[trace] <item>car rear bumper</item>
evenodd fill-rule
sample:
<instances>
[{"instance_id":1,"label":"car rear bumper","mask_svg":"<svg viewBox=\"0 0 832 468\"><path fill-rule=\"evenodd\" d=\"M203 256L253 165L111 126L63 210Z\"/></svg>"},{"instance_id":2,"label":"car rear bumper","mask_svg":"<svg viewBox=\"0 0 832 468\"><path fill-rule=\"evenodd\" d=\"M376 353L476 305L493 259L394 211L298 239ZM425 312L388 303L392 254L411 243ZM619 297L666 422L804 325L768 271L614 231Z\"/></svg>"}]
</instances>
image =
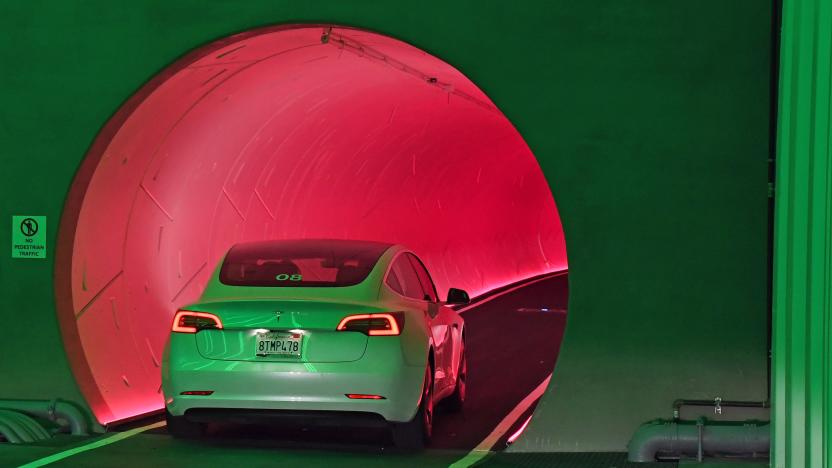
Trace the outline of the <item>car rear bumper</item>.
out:
<instances>
[{"instance_id":1,"label":"car rear bumper","mask_svg":"<svg viewBox=\"0 0 832 468\"><path fill-rule=\"evenodd\" d=\"M346 426L360 428L384 428L388 426L388 422L379 414L370 412L346 411L322 411L310 410L304 411L282 410L207 408L192 408L184 412L185 417L190 421L207 423L211 422L275 424L303 427L341 427Z\"/></svg>"},{"instance_id":2,"label":"car rear bumper","mask_svg":"<svg viewBox=\"0 0 832 468\"><path fill-rule=\"evenodd\" d=\"M353 412L375 414L390 422L404 422L412 419L418 406L424 374L424 366L408 365L403 359L400 345L394 337L375 337L369 341L365 355L357 361L329 363L230 361L205 359L195 349L193 335L173 334L163 366L163 388L167 410L175 416L199 414L198 410L234 410L241 414L252 415L247 410L266 410L274 415L277 410L293 412ZM385 398L377 400L348 398L346 394L380 395ZM211 395L181 395L188 391L213 391Z\"/></svg>"}]
</instances>

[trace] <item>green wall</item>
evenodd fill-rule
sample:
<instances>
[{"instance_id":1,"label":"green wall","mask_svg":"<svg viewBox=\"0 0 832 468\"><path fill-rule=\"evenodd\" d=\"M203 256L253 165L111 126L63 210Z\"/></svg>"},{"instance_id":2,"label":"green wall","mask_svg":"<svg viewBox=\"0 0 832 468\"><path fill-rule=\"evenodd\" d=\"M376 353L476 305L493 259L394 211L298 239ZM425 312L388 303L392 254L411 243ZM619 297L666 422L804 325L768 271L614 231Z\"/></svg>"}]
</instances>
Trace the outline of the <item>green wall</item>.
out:
<instances>
[{"instance_id":1,"label":"green wall","mask_svg":"<svg viewBox=\"0 0 832 468\"><path fill-rule=\"evenodd\" d=\"M832 118L832 3L821 0L786 0L783 7L783 17L777 157L776 235L773 315L775 324L773 380L775 442L772 447L772 465L778 468L809 466L830 466L832 459L829 450L832 446L832 380L830 356L832 341L832 249Z\"/></svg>"},{"instance_id":2,"label":"green wall","mask_svg":"<svg viewBox=\"0 0 832 468\"><path fill-rule=\"evenodd\" d=\"M0 259L0 295L6 299L0 315L9 331L0 342L0 397L81 399L63 356L54 310L52 273L57 222L73 175L97 131L133 91L177 57L208 41L254 27L287 22L330 22L369 28L407 41L455 65L487 93L525 136L550 181L564 224L570 259L570 314L563 351L554 380L526 436L514 446L515 450L621 450L638 423L668 414L675 398L765 399L766 389L766 297L767 165L769 134L770 4L765 1L628 1L624 0L491 2L422 1L409 6L387 1L116 2L92 1L7 1L0 4L0 159L0 219L9 228L12 214L47 214L51 252L47 261ZM9 244L10 230L0 230L0 243Z\"/></svg>"}]
</instances>

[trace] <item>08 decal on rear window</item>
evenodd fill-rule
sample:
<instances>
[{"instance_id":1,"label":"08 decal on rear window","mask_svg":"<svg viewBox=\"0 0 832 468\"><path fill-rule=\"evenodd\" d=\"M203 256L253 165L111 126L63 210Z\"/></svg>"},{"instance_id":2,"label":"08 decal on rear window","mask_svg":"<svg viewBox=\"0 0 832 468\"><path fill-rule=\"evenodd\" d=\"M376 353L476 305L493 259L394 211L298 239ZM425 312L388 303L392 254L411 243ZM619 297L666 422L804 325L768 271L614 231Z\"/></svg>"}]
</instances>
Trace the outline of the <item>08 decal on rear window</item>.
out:
<instances>
[{"instance_id":1,"label":"08 decal on rear window","mask_svg":"<svg viewBox=\"0 0 832 468\"><path fill-rule=\"evenodd\" d=\"M272 241L238 244L229 251L221 266L219 279L223 284L237 286L292 287L334 287L355 285L366 279L380 257L391 245L382 243L361 241L327 240L295 240L293 241Z\"/></svg>"}]
</instances>

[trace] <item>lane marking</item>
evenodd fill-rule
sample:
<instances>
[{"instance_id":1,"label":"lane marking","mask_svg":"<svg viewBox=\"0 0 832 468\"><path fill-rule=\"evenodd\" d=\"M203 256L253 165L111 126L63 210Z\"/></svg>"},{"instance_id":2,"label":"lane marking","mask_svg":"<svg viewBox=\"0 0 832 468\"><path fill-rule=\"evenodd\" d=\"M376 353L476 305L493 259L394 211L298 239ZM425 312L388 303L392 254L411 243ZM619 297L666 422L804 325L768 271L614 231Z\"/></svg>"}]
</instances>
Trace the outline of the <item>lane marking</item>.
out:
<instances>
[{"instance_id":1,"label":"lane marking","mask_svg":"<svg viewBox=\"0 0 832 468\"><path fill-rule=\"evenodd\" d=\"M44 466L64 459L80 453L106 446L152 429L165 426L166 421L159 421L159 422L122 432L112 434L112 435L84 445L63 451L20 466L19 468L35 468Z\"/></svg>"},{"instance_id":2,"label":"lane marking","mask_svg":"<svg viewBox=\"0 0 832 468\"><path fill-rule=\"evenodd\" d=\"M460 314L471 309L478 307L493 300L520 289L537 283L543 281L568 274L568 269L548 273L543 277L527 282L522 282L520 284L473 303L467 306L456 310Z\"/></svg>"},{"instance_id":3,"label":"lane marking","mask_svg":"<svg viewBox=\"0 0 832 468\"><path fill-rule=\"evenodd\" d=\"M539 399L545 391L553 375L551 373L531 392L507 415L503 419L485 439L481 442L470 452L466 456L450 465L449 468L468 468L492 453L491 449L505 434L511 427L533 403Z\"/></svg>"}]
</instances>

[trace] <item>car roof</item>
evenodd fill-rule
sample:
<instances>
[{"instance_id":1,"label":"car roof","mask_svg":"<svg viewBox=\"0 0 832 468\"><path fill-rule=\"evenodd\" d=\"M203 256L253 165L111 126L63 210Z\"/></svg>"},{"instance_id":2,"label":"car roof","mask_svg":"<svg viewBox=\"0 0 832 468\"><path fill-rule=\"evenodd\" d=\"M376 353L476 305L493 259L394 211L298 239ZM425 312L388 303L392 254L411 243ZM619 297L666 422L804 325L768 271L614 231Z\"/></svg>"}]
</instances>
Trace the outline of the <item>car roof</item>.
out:
<instances>
[{"instance_id":1,"label":"car roof","mask_svg":"<svg viewBox=\"0 0 832 468\"><path fill-rule=\"evenodd\" d=\"M294 247L303 248L311 248L318 247L322 248L359 249L374 248L383 251L394 245L390 243L362 240L338 239L320 238L322 239L306 239L289 239L243 242L235 244L231 249L240 248L257 248L268 249L271 247L282 249Z\"/></svg>"}]
</instances>

